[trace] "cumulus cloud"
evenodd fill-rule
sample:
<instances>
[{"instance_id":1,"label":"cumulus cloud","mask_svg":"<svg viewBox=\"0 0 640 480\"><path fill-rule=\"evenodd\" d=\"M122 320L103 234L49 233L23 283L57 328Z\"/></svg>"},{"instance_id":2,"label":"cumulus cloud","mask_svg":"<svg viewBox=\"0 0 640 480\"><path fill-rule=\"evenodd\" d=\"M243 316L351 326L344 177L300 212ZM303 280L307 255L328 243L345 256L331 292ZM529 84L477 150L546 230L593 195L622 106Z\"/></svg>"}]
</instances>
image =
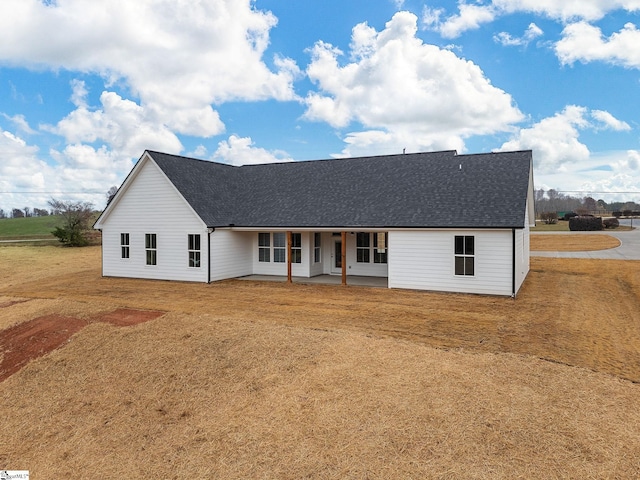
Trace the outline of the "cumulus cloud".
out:
<instances>
[{"instance_id":1,"label":"cumulus cloud","mask_svg":"<svg viewBox=\"0 0 640 480\"><path fill-rule=\"evenodd\" d=\"M577 162L588 159L590 153L586 145L579 141L579 131L590 125L586 117L588 112L585 107L571 105L566 107L562 112L556 114L552 117L545 118L531 127L521 129L515 137L502 145L499 151L520 150L530 149L534 151L534 160L536 169L541 172L546 173L561 171L565 164Z\"/></svg>"},{"instance_id":2,"label":"cumulus cloud","mask_svg":"<svg viewBox=\"0 0 640 480\"><path fill-rule=\"evenodd\" d=\"M556 54L563 64L572 64L577 61L586 62L601 61L615 65L619 65L630 68L640 68L640 32L633 23L627 23L621 31L613 33L609 38L604 37L601 30L597 27L584 22L578 22L566 26L563 31L561 40L557 42L555 46Z\"/></svg>"},{"instance_id":3,"label":"cumulus cloud","mask_svg":"<svg viewBox=\"0 0 640 480\"><path fill-rule=\"evenodd\" d=\"M530 149L534 151L534 164L537 172L544 174L552 174L568 171L572 164L583 166L591 159L591 153L585 144L579 141L580 132L589 129L597 130L605 128L620 131L630 130L630 126L626 122L618 120L608 112L600 110L589 111L586 107L569 105L561 112L557 113L553 116L543 119L529 128L523 128L510 140L503 144L499 151Z\"/></svg>"},{"instance_id":4,"label":"cumulus cloud","mask_svg":"<svg viewBox=\"0 0 640 480\"><path fill-rule=\"evenodd\" d=\"M423 12L423 24L427 27L436 30L445 38L457 38L462 32L479 28L482 24L489 23L495 19L496 11L492 6L469 4L462 2L458 5L459 13L450 16L443 21L439 20L444 12L440 9L432 10L427 7Z\"/></svg>"},{"instance_id":5,"label":"cumulus cloud","mask_svg":"<svg viewBox=\"0 0 640 480\"><path fill-rule=\"evenodd\" d=\"M463 0L458 3L458 12L447 16L445 10L425 8L423 12L422 20L424 27L436 31L446 38L454 38L469 30L477 29L483 24L491 22L497 17L516 13L527 13L534 14L564 22L580 20L589 22L598 20L604 17L607 13L621 9L633 12L640 10L640 0L572 0L568 1L548 0L494 0L485 4L481 2L469 3ZM508 42L511 37L504 33L498 35Z\"/></svg>"},{"instance_id":6,"label":"cumulus cloud","mask_svg":"<svg viewBox=\"0 0 640 480\"><path fill-rule=\"evenodd\" d=\"M103 143L111 150L115 151L117 155L124 155L130 158L137 157L146 148L162 150L171 153L179 153L182 149L182 143L171 130L141 106L130 100L123 99L117 93L105 91L100 96L101 107L96 109L91 109L83 101L79 101L79 106L56 125L44 127L51 132L63 136L68 143L73 144L90 143ZM78 97L75 89L72 97Z\"/></svg>"},{"instance_id":7,"label":"cumulus cloud","mask_svg":"<svg viewBox=\"0 0 640 480\"><path fill-rule=\"evenodd\" d=\"M273 72L262 59L269 42L269 32L278 21L270 12L254 9L252 0L213 0L205 2L169 2L162 0L100 0L96 1L70 0L47 4L37 0L7 0L0 3L0 62L30 68L64 69L100 74L109 85L122 82L140 99L141 105L154 111L165 125L169 125L178 133L211 137L222 132L222 123L210 106L229 100L294 99L293 80L300 72L291 59L275 58ZM76 102L84 98L78 84Z\"/></svg>"},{"instance_id":8,"label":"cumulus cloud","mask_svg":"<svg viewBox=\"0 0 640 480\"><path fill-rule=\"evenodd\" d=\"M217 150L213 153L212 160L238 166L252 164L287 162L293 161L286 152L280 151L269 151L265 149L254 146L254 143L250 137L240 137L232 134L228 139L219 142Z\"/></svg>"},{"instance_id":9,"label":"cumulus cloud","mask_svg":"<svg viewBox=\"0 0 640 480\"><path fill-rule=\"evenodd\" d=\"M398 12L379 33L365 23L354 26L350 48L350 62L342 66L338 60L344 53L327 43L319 42L311 49L312 60L307 69L308 77L318 85L318 91L309 93L306 99L305 119L316 121L324 121L337 128L344 128L355 122L363 126L366 131L349 133L347 141L350 147L343 154L352 154L357 147L368 147L373 151L374 147L400 149L404 147L427 148L461 148L465 137L478 134L489 134L508 130L523 118L510 95L492 85L477 65L459 58L453 52L423 43L417 36L417 17L409 12Z\"/></svg>"},{"instance_id":10,"label":"cumulus cloud","mask_svg":"<svg viewBox=\"0 0 640 480\"><path fill-rule=\"evenodd\" d=\"M512 37L509 33L505 32L501 32L495 35L494 36L494 41L504 46L527 46L530 42L543 35L544 33L535 23L531 23L527 29L524 33L522 37Z\"/></svg>"}]
</instances>

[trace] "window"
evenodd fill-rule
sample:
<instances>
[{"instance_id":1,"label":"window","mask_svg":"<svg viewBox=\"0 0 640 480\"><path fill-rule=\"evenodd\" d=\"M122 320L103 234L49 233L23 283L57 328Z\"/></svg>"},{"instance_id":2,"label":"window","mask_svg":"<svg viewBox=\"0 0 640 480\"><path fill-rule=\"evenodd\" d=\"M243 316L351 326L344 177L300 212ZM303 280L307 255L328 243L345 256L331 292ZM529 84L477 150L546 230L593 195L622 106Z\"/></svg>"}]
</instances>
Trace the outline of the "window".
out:
<instances>
[{"instance_id":1,"label":"window","mask_svg":"<svg viewBox=\"0 0 640 480\"><path fill-rule=\"evenodd\" d=\"M387 242L388 238L386 232L378 232L373 234L373 241L374 253L373 257L374 259L374 263L385 264L387 263Z\"/></svg>"},{"instance_id":2,"label":"window","mask_svg":"<svg viewBox=\"0 0 640 480\"><path fill-rule=\"evenodd\" d=\"M198 234L188 234L188 247L189 267L199 268L201 265L201 244L200 240L201 236Z\"/></svg>"},{"instance_id":3,"label":"window","mask_svg":"<svg viewBox=\"0 0 640 480\"><path fill-rule=\"evenodd\" d=\"M466 276L474 276L474 236L455 236L454 247L455 275Z\"/></svg>"},{"instance_id":4,"label":"window","mask_svg":"<svg viewBox=\"0 0 640 480\"><path fill-rule=\"evenodd\" d=\"M302 255L301 254L302 250L301 249L301 233L291 233L291 263L301 263L301 259Z\"/></svg>"},{"instance_id":5,"label":"window","mask_svg":"<svg viewBox=\"0 0 640 480\"><path fill-rule=\"evenodd\" d=\"M314 233L314 263L320 263L321 261L321 233Z\"/></svg>"},{"instance_id":6,"label":"window","mask_svg":"<svg viewBox=\"0 0 640 480\"><path fill-rule=\"evenodd\" d=\"M157 265L157 241L156 234L145 234L146 265Z\"/></svg>"},{"instance_id":7,"label":"window","mask_svg":"<svg viewBox=\"0 0 640 480\"><path fill-rule=\"evenodd\" d=\"M371 233L367 232L357 232L357 247L357 263L370 263L373 257L373 263L383 264L387 264L387 232L381 232Z\"/></svg>"},{"instance_id":8,"label":"window","mask_svg":"<svg viewBox=\"0 0 640 480\"><path fill-rule=\"evenodd\" d=\"M286 234L283 232L273 233L273 250L274 262L278 263L282 263L286 262Z\"/></svg>"},{"instance_id":9,"label":"window","mask_svg":"<svg viewBox=\"0 0 640 480\"><path fill-rule=\"evenodd\" d=\"M367 232L357 232L357 263L370 263L370 234Z\"/></svg>"},{"instance_id":10,"label":"window","mask_svg":"<svg viewBox=\"0 0 640 480\"><path fill-rule=\"evenodd\" d=\"M259 247L259 262L270 262L270 233L259 233L258 243Z\"/></svg>"},{"instance_id":11,"label":"window","mask_svg":"<svg viewBox=\"0 0 640 480\"><path fill-rule=\"evenodd\" d=\"M121 233L121 258L126 259L130 258L130 248L129 233Z\"/></svg>"}]
</instances>

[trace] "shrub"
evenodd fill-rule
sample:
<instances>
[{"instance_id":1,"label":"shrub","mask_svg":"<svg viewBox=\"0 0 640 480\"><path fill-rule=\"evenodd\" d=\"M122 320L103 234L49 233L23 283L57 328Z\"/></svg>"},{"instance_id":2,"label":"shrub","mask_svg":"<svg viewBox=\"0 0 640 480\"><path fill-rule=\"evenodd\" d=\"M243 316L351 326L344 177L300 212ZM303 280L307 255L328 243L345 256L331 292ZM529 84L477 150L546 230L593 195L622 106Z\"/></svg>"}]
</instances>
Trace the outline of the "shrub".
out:
<instances>
[{"instance_id":1,"label":"shrub","mask_svg":"<svg viewBox=\"0 0 640 480\"><path fill-rule=\"evenodd\" d=\"M603 220L603 224L605 228L610 229L616 228L619 226L619 222L617 218L608 218Z\"/></svg>"},{"instance_id":2,"label":"shrub","mask_svg":"<svg viewBox=\"0 0 640 480\"><path fill-rule=\"evenodd\" d=\"M556 212L542 212L540 216L541 220L543 220L545 224L556 224L558 219Z\"/></svg>"},{"instance_id":3,"label":"shrub","mask_svg":"<svg viewBox=\"0 0 640 480\"><path fill-rule=\"evenodd\" d=\"M565 221L569 221L572 218L578 216L578 214L574 212L568 212L564 214L563 218Z\"/></svg>"},{"instance_id":4,"label":"shrub","mask_svg":"<svg viewBox=\"0 0 640 480\"><path fill-rule=\"evenodd\" d=\"M615 211L611 214L617 218L620 218L618 217L622 216L622 212L620 211Z\"/></svg>"},{"instance_id":5,"label":"shrub","mask_svg":"<svg viewBox=\"0 0 640 480\"><path fill-rule=\"evenodd\" d=\"M577 216L569 219L569 229L572 231L595 231L602 230L603 226L602 219L598 217L586 216Z\"/></svg>"}]
</instances>

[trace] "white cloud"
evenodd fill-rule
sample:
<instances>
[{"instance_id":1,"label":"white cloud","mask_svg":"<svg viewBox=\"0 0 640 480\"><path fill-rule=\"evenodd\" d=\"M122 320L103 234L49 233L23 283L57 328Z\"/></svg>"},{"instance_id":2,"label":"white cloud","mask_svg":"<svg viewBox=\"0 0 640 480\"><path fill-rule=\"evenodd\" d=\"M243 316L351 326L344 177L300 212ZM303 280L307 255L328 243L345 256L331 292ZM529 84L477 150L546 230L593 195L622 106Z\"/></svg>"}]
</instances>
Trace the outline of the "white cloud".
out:
<instances>
[{"instance_id":1,"label":"white cloud","mask_svg":"<svg viewBox=\"0 0 640 480\"><path fill-rule=\"evenodd\" d=\"M101 109L91 109L85 104L81 104L54 127L45 127L49 131L63 136L67 142L72 144L89 143L104 143L118 155L123 155L132 158L139 156L144 149L156 149L172 153L179 153L182 149L182 144L175 134L144 108L132 101L123 99L117 93L105 91L100 95Z\"/></svg>"},{"instance_id":2,"label":"white cloud","mask_svg":"<svg viewBox=\"0 0 640 480\"><path fill-rule=\"evenodd\" d=\"M443 22L432 24L439 33L445 38L457 38L462 32L479 28L483 24L492 22L495 19L496 13L495 9L491 6L467 4L463 2L458 5L459 13L448 18Z\"/></svg>"},{"instance_id":3,"label":"white cloud","mask_svg":"<svg viewBox=\"0 0 640 480\"><path fill-rule=\"evenodd\" d=\"M587 108L572 105L566 107L563 111L551 117L545 118L531 127L521 129L515 137L501 146L500 151L521 150L529 149L534 150L534 165L537 171L544 173L562 171L565 165L582 161L588 159L590 153L586 145L579 142L579 130L586 128L591 124L586 120Z\"/></svg>"},{"instance_id":4,"label":"white cloud","mask_svg":"<svg viewBox=\"0 0 640 480\"><path fill-rule=\"evenodd\" d=\"M607 13L621 9L631 12L640 11L640 0L495 0L485 3L481 2L467 3L463 0L458 3L458 12L447 17L443 9L424 8L422 21L425 28L437 31L445 38L454 38L469 30L476 29L482 25L491 22L497 17L517 13L527 13L534 14L564 22L580 20L587 21L595 21L604 17ZM499 34L498 38L503 37L506 42L511 37L504 33Z\"/></svg>"},{"instance_id":5,"label":"white cloud","mask_svg":"<svg viewBox=\"0 0 640 480\"><path fill-rule=\"evenodd\" d=\"M553 188L566 191L595 192L640 192L640 152L633 150L600 154L593 154L579 139L581 132L587 129L599 129L598 125L591 122L590 117L610 128L626 131L627 124L616 119L609 112L597 110L590 111L584 107L569 105L561 112L540 121L529 128L524 128L509 141L502 145L500 151L528 149L533 150L534 166L534 178L537 188ZM600 195L599 198L613 199L631 199L631 194L612 194L608 196ZM640 199L640 195L636 195L632 198Z\"/></svg>"},{"instance_id":6,"label":"white cloud","mask_svg":"<svg viewBox=\"0 0 640 480\"><path fill-rule=\"evenodd\" d=\"M566 191L581 192L573 195L584 196L588 195L608 201L640 201L640 194L631 192L640 192L640 173L638 167L640 152L633 150L627 151L616 151L591 154L589 158L578 163L567 165L562 172L534 173L537 188L553 188Z\"/></svg>"},{"instance_id":7,"label":"white cloud","mask_svg":"<svg viewBox=\"0 0 640 480\"><path fill-rule=\"evenodd\" d=\"M228 140L224 140L218 143L218 148L211 158L213 160L237 166L241 165L271 163L286 162L293 161L286 152L280 151L269 151L265 149L254 146L254 143L250 137L239 137L235 135L231 135Z\"/></svg>"},{"instance_id":8,"label":"white cloud","mask_svg":"<svg viewBox=\"0 0 640 480\"><path fill-rule=\"evenodd\" d=\"M531 23L527 29L524 33L522 37L512 37L509 33L505 32L501 32L495 35L494 36L494 41L504 46L527 46L530 42L543 35L544 33L535 23Z\"/></svg>"},{"instance_id":9,"label":"white cloud","mask_svg":"<svg viewBox=\"0 0 640 480\"><path fill-rule=\"evenodd\" d=\"M623 121L616 119L613 115L606 111L598 110L592 110L591 113L592 117L603 124L605 128L611 129L617 131L628 131L632 129L629 124Z\"/></svg>"},{"instance_id":10,"label":"white cloud","mask_svg":"<svg viewBox=\"0 0 640 480\"><path fill-rule=\"evenodd\" d=\"M6 114L2 113L1 115L15 125L16 129L21 132L30 135L38 133L30 127L27 120L23 114L17 114L13 116L10 116Z\"/></svg>"},{"instance_id":11,"label":"white cloud","mask_svg":"<svg viewBox=\"0 0 640 480\"><path fill-rule=\"evenodd\" d=\"M562 38L555 46L556 53L562 64L572 64L577 61L585 62L599 61L631 68L640 68L640 32L633 23L627 23L621 31L612 34L609 38L605 38L599 28L584 22L578 22L566 26L562 33Z\"/></svg>"},{"instance_id":12,"label":"white cloud","mask_svg":"<svg viewBox=\"0 0 640 480\"><path fill-rule=\"evenodd\" d=\"M366 131L350 133L346 142L351 146L343 154L379 147L396 151L405 147L413 149L463 148L463 139L471 135L489 134L508 130L523 118L510 95L492 85L477 65L459 58L453 52L426 44L416 37L417 17L409 12L398 12L380 33L365 23L354 26L351 45L351 63L341 66L338 61L341 51L324 42L317 42L312 51L312 60L307 70L308 77L318 85L319 91L307 94L305 119L324 122L341 129L355 122L361 124Z\"/></svg>"},{"instance_id":13,"label":"white cloud","mask_svg":"<svg viewBox=\"0 0 640 480\"><path fill-rule=\"evenodd\" d=\"M150 0L98 0L90 2L83 0L66 0L48 5L38 0L6 0L0 3L0 62L30 68L64 69L100 74L110 85L121 81L139 98L142 105L156 112L162 123L169 125L178 133L205 136L221 134L222 124L211 106L232 99L255 100L271 99L284 100L295 99L292 83L299 71L292 59L274 58L275 71L271 70L262 59L269 42L269 32L278 21L270 12L254 9L252 0L212 0L205 2ZM79 102L84 98L79 83L74 99Z\"/></svg>"}]
</instances>

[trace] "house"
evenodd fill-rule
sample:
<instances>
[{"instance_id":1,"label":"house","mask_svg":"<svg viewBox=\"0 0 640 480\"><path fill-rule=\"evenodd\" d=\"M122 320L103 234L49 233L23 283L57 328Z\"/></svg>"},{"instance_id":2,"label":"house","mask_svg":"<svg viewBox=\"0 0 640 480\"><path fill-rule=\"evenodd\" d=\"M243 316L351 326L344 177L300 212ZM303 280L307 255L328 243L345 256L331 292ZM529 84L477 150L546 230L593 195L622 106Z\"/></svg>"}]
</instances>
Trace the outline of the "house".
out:
<instances>
[{"instance_id":1,"label":"house","mask_svg":"<svg viewBox=\"0 0 640 480\"><path fill-rule=\"evenodd\" d=\"M515 296L529 271L529 228L534 222L532 151L463 155L450 151L251 165L239 167L146 150L93 227L102 231L102 271L104 276L208 282L257 274L304 277L340 274L345 284L350 276L386 277L389 288L398 288Z\"/></svg>"}]
</instances>

